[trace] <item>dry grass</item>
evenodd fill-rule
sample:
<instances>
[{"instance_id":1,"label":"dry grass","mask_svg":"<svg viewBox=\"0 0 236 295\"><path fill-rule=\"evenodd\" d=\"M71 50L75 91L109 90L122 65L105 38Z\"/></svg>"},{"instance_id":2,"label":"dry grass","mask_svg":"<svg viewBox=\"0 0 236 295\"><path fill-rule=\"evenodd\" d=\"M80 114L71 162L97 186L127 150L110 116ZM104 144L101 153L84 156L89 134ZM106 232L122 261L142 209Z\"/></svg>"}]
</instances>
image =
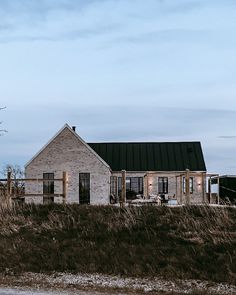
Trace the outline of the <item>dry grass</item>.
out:
<instances>
[{"instance_id":1,"label":"dry grass","mask_svg":"<svg viewBox=\"0 0 236 295\"><path fill-rule=\"evenodd\" d=\"M151 276L160 275L166 278L185 278L203 279L236 283L236 210L232 208L212 208L207 206L171 208L167 207L139 207L123 209L108 206L104 207L71 205L46 205L42 206L29 205L15 208L0 207L0 272L8 268L15 272L30 271L35 272L62 271L116 274L135 276Z\"/></svg>"}]
</instances>

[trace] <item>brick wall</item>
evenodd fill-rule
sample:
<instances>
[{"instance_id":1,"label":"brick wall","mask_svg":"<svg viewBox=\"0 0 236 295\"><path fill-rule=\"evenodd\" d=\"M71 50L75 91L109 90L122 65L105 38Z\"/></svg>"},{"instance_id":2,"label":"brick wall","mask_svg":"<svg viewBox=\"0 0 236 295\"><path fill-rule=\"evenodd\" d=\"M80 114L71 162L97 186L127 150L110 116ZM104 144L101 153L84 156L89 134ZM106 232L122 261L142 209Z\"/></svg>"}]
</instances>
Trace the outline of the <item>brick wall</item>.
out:
<instances>
[{"instance_id":1,"label":"brick wall","mask_svg":"<svg viewBox=\"0 0 236 295\"><path fill-rule=\"evenodd\" d=\"M72 203L79 203L79 173L90 173L90 204L109 204L109 195L110 189L109 185L110 177L110 170L79 138L68 128L64 128L61 133L58 134L44 150L26 167L26 178L42 178L44 173L54 173L54 178L62 178L63 171L68 172L68 191L67 202ZM43 186L42 181L38 183L27 183L26 188L27 193L43 193ZM43 203L43 197L27 197L25 201L30 202ZM55 193L62 193L62 182L55 182ZM62 198L55 198L55 202L62 202Z\"/></svg>"}]
</instances>

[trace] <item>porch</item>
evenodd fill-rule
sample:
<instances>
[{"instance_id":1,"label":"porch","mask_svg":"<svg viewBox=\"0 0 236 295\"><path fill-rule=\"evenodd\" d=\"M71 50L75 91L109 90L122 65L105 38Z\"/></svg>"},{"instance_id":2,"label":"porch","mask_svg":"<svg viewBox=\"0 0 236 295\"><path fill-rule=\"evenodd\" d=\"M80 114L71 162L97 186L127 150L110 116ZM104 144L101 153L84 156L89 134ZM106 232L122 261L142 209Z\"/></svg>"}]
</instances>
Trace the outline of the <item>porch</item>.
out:
<instances>
[{"instance_id":1,"label":"porch","mask_svg":"<svg viewBox=\"0 0 236 295\"><path fill-rule=\"evenodd\" d=\"M213 192L211 188L211 181L212 177L219 179L219 174L209 174L205 172L198 172L187 170L183 172L145 172L142 177L134 173L123 171L118 175L111 177L111 203L120 203L122 205L126 203L131 204L140 204L160 205L164 204L173 205L204 204L219 204L219 191Z\"/></svg>"}]
</instances>

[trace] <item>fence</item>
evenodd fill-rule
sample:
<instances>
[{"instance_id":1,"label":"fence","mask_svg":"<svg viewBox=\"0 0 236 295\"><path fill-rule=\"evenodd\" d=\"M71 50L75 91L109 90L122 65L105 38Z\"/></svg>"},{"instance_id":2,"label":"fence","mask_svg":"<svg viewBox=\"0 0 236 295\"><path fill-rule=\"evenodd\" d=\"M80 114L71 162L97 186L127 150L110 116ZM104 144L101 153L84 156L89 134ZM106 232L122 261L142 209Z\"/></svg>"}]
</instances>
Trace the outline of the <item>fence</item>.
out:
<instances>
[{"instance_id":1,"label":"fence","mask_svg":"<svg viewBox=\"0 0 236 295\"><path fill-rule=\"evenodd\" d=\"M60 193L26 193L25 188L25 184L28 182L41 182L43 183L47 181L46 179L32 178L12 178L12 173L10 170L7 174L7 178L4 179L0 179L1 188L0 186L0 188L3 193L4 196L7 204L11 206L12 200L20 199L24 199L27 197L62 197L63 203L66 203L67 195L68 176L67 172L63 172L62 177L63 178L52 179L53 182L61 182L62 184L62 192ZM19 183L24 184L23 186L22 184L22 189L18 189L16 185L13 185Z\"/></svg>"}]
</instances>

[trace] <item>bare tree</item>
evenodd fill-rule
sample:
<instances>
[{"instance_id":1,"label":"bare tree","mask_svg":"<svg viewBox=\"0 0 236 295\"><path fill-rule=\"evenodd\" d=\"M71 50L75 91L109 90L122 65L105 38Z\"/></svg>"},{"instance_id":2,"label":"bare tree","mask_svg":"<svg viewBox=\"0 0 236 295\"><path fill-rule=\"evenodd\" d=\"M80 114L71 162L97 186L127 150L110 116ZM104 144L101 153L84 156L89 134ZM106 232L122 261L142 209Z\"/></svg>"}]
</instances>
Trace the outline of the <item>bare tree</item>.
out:
<instances>
[{"instance_id":1,"label":"bare tree","mask_svg":"<svg viewBox=\"0 0 236 295\"><path fill-rule=\"evenodd\" d=\"M4 134L2 133L8 132L4 129L1 129L0 127L0 136ZM0 110L2 110L6 108L7 107L0 107ZM0 126L2 124L1 120L0 122Z\"/></svg>"},{"instance_id":2,"label":"bare tree","mask_svg":"<svg viewBox=\"0 0 236 295\"><path fill-rule=\"evenodd\" d=\"M24 194L25 186L25 182L19 179L23 179L25 174L24 173L24 169L20 166L16 164L15 165L9 164L7 164L3 169L1 173L5 179L7 176L8 172L11 172L12 184L12 191L13 195L17 196L22 195Z\"/></svg>"}]
</instances>

